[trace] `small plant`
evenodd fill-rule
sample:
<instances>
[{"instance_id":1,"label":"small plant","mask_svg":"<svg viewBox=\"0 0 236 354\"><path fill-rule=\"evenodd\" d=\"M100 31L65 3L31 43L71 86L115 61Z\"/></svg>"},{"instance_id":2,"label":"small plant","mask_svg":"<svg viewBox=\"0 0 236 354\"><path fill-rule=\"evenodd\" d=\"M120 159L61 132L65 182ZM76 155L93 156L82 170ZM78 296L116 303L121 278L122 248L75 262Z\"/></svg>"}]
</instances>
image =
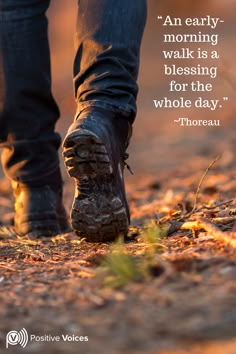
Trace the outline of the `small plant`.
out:
<instances>
[{"instance_id":1,"label":"small plant","mask_svg":"<svg viewBox=\"0 0 236 354\"><path fill-rule=\"evenodd\" d=\"M158 223L151 222L146 225L144 232L142 236L143 240L146 245L148 253L152 254L158 252L156 251L164 246L160 243L167 235L167 229L166 229L158 224Z\"/></svg>"},{"instance_id":2,"label":"small plant","mask_svg":"<svg viewBox=\"0 0 236 354\"><path fill-rule=\"evenodd\" d=\"M146 225L144 232L142 236L143 242L144 240L145 248L144 256L143 258L140 266L142 267L144 273L148 274L149 275L154 262L154 258L155 258L157 253L159 253L163 251L163 244L161 243L164 238L166 238L167 234L167 230L163 227L156 223L152 222L150 222L150 223Z\"/></svg>"},{"instance_id":3,"label":"small plant","mask_svg":"<svg viewBox=\"0 0 236 354\"><path fill-rule=\"evenodd\" d=\"M138 268L134 258L130 255L124 252L124 243L122 238L119 238L118 241L111 246L110 251L106 256L102 264L102 266L106 267L109 275L105 277L105 285L116 288L126 285L129 281L138 281L142 279L142 275Z\"/></svg>"},{"instance_id":4,"label":"small plant","mask_svg":"<svg viewBox=\"0 0 236 354\"><path fill-rule=\"evenodd\" d=\"M146 228L142 236L143 241L144 245L144 255L139 258L135 258L134 256L130 255L125 252L125 247L123 238L119 238L117 242L112 245L109 252L105 257L102 266L106 268L108 273L104 280L105 285L111 287L116 288L121 287L133 281L139 281L147 276L152 275L152 268L157 252L158 254L163 247L160 242L166 235L166 231L162 227L157 224L149 224Z\"/></svg>"}]
</instances>

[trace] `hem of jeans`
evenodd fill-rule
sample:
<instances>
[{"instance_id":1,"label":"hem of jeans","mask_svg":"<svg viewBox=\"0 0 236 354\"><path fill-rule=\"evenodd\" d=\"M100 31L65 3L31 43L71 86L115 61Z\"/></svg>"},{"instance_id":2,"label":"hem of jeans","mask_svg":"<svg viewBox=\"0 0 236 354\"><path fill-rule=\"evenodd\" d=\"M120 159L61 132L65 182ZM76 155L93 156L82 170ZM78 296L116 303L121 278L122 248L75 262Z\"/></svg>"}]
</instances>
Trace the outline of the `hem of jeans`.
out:
<instances>
[{"instance_id":1,"label":"hem of jeans","mask_svg":"<svg viewBox=\"0 0 236 354\"><path fill-rule=\"evenodd\" d=\"M49 184L45 182L49 181L49 178L49 177L54 175L56 171L60 170L60 167L58 163L53 169L49 169L51 170L46 172L48 173L40 174L40 178L39 179L39 175L35 176L16 176L12 177L8 174L6 172L6 174L10 180L20 183L25 184L37 183L37 181L40 185L41 183L44 185ZM51 181L49 182L53 183L53 181Z\"/></svg>"},{"instance_id":2,"label":"hem of jeans","mask_svg":"<svg viewBox=\"0 0 236 354\"><path fill-rule=\"evenodd\" d=\"M79 101L77 110L75 116L75 121L82 112L84 110L91 107L96 107L113 112L121 116L126 119L132 123L135 119L136 115L136 108L130 105L124 105L120 106L112 104L109 102L102 101L96 100L92 100L84 102L80 102Z\"/></svg>"}]
</instances>

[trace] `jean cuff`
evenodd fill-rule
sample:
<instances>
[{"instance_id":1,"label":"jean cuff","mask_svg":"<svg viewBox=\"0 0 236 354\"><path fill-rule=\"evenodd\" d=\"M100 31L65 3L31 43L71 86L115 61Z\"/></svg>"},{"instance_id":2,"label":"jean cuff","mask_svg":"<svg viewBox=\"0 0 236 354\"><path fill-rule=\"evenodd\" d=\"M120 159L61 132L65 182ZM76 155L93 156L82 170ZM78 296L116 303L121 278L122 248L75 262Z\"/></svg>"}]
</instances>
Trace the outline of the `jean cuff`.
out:
<instances>
[{"instance_id":1,"label":"jean cuff","mask_svg":"<svg viewBox=\"0 0 236 354\"><path fill-rule=\"evenodd\" d=\"M108 111L114 112L118 116L122 116L123 119L127 119L131 124L134 122L136 114L136 107L134 110L134 107L128 104L120 106L112 104L109 102L102 101L98 100L89 100L91 101L80 102L78 103L78 107L76 112L75 119L76 120L78 116L83 110L88 108L91 107L96 107L101 108Z\"/></svg>"}]
</instances>

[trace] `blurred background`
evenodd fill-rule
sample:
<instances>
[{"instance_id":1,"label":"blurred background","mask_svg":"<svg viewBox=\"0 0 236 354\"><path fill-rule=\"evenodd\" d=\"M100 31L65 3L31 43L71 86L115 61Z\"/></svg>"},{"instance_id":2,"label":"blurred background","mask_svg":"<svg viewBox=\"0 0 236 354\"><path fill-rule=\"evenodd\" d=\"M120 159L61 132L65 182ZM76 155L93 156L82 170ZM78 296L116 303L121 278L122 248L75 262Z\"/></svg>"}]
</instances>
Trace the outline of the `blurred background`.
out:
<instances>
[{"instance_id":1,"label":"blurred background","mask_svg":"<svg viewBox=\"0 0 236 354\"><path fill-rule=\"evenodd\" d=\"M181 0L148 0L148 17L141 50L141 58L139 80L138 112L134 128L134 135L129 149L130 157L129 163L137 176L154 174L158 175L173 171L182 166L194 170L199 163L206 159L206 165L219 153L224 153L220 163L223 167L234 162L234 155L236 143L235 130L236 122L235 118L236 104L235 96L236 84L236 69L235 65L236 49L236 5L235 0L201 0L197 1ZM58 123L57 129L63 137L72 120L75 112L76 107L73 93L72 76L73 59L74 55L73 38L75 28L77 11L77 0L51 0L51 4L48 12L53 84L53 93L61 110L61 118ZM217 47L206 44L189 44L190 49L218 50L221 59L215 60L205 60L201 62L194 60L164 60L162 50L170 50L179 49L187 44L176 43L163 45L163 27L157 17L159 15L181 17L204 17L208 15L219 17L225 21L214 30L198 27L194 31L192 27L188 28L188 33L219 33L219 43ZM168 77L164 75L163 64L174 64L178 66L193 66L199 63L205 66L218 66L218 73L217 78L213 79L196 78L190 77L191 80L197 80L213 83L213 93L195 93L194 97L202 96L222 100L223 97L229 97L228 101L223 103L222 107L212 112L208 109L197 109L193 108L185 110L169 109L155 109L153 99L161 99L164 95L174 99L180 96L190 97L191 93L176 93L172 96L169 92L169 81L173 79L182 82L189 82L184 77ZM182 127L173 121L179 117L188 117L192 119L220 119L222 127ZM176 27L175 33L183 33L187 29ZM128 182L132 184L137 179L128 175ZM166 26L164 32L170 31ZM68 180L65 171L64 172L65 179Z\"/></svg>"},{"instance_id":2,"label":"blurred background","mask_svg":"<svg viewBox=\"0 0 236 354\"><path fill-rule=\"evenodd\" d=\"M134 134L130 148L130 163L136 175L165 173L182 165L194 168L199 160L205 159L209 161L218 154L224 152L224 158L220 160L222 165L232 163L236 144L235 131L235 107L236 71L235 67L236 45L235 25L236 21L235 0L201 0L197 1L181 0L148 0L148 18L141 50L141 59L139 79L138 113L134 128ZM201 64L205 66L218 66L218 78L205 80L200 77L191 79L213 83L213 92L209 94L196 93L195 97L202 96L221 100L226 96L230 99L213 112L208 109L198 109L192 108L187 110L165 109L155 109L152 99L159 99L166 95L170 96L168 91L171 78L165 77L163 67L165 62L161 51L165 48L178 49L182 47L181 43L165 46L162 42L163 28L157 19L157 15L171 15L177 17L204 17L208 15L219 17L225 21L214 30L196 27L195 33L219 33L219 43L217 47L206 44L189 44L192 49L200 47L205 50L210 49L219 51L220 59L216 61L204 60ZM74 51L73 46L73 35L75 27L77 4L77 0L52 0L48 14L49 20L49 31L51 51L53 86L53 92L61 111L61 118L58 124L58 130L64 135L68 126L73 118L75 110L72 81L72 71ZM172 121L179 117L188 117L192 119L221 119L221 127L182 127ZM199 63L194 60L174 60L178 66L191 66ZM183 33L184 28L174 28L179 33ZM184 77L173 80L185 82ZM194 33L192 26L188 33ZM175 92L176 97L184 95ZM167 64L172 64L170 59ZM132 182L132 177L127 179Z\"/></svg>"}]
</instances>

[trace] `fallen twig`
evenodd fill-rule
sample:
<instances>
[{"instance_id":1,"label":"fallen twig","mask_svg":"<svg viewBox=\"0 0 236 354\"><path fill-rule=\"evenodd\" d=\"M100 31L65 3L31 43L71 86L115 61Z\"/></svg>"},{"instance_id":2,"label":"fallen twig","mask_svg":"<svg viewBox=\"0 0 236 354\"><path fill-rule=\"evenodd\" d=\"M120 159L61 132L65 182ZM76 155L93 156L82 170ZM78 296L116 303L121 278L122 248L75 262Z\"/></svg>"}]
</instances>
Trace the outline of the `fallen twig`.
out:
<instances>
[{"instance_id":1,"label":"fallen twig","mask_svg":"<svg viewBox=\"0 0 236 354\"><path fill-rule=\"evenodd\" d=\"M201 218L197 221L199 221L204 229L211 234L214 238L215 239L224 243L231 247L236 248L236 232L223 232L216 226L212 223L204 219Z\"/></svg>"},{"instance_id":2,"label":"fallen twig","mask_svg":"<svg viewBox=\"0 0 236 354\"><path fill-rule=\"evenodd\" d=\"M198 230L203 229L209 233L214 239L221 241L230 246L234 248L236 248L236 232L223 232L213 223L212 222L202 218L197 219L199 220L184 222L179 228L179 230Z\"/></svg>"},{"instance_id":3,"label":"fallen twig","mask_svg":"<svg viewBox=\"0 0 236 354\"><path fill-rule=\"evenodd\" d=\"M225 225L235 221L236 219L236 217L224 217L220 218L220 217L218 218L214 218L211 220L207 220L202 218L198 218L197 220L192 221L188 221L181 223L176 223L176 227L177 226L179 230L190 230L188 229L194 230L198 230L205 227L202 227L202 222L198 221L201 220L205 220L203 221L213 224L211 225L217 224L221 224Z\"/></svg>"},{"instance_id":4,"label":"fallen twig","mask_svg":"<svg viewBox=\"0 0 236 354\"><path fill-rule=\"evenodd\" d=\"M226 205L230 204L236 200L234 199L229 199L229 200L222 202L210 207L206 206L207 205L202 205L202 206L194 210L197 212L198 212L204 209L210 210L214 210L214 209L224 205Z\"/></svg>"},{"instance_id":5,"label":"fallen twig","mask_svg":"<svg viewBox=\"0 0 236 354\"><path fill-rule=\"evenodd\" d=\"M210 163L202 176L200 180L196 191L195 196L194 204L192 209L188 215L189 216L191 216L193 214L196 209L198 197L200 190L200 189L205 178L207 174L213 165L218 161L222 154L219 155Z\"/></svg>"},{"instance_id":6,"label":"fallen twig","mask_svg":"<svg viewBox=\"0 0 236 354\"><path fill-rule=\"evenodd\" d=\"M15 271L17 270L4 264L0 264L0 268L2 268L12 271L16 272Z\"/></svg>"},{"instance_id":7,"label":"fallen twig","mask_svg":"<svg viewBox=\"0 0 236 354\"><path fill-rule=\"evenodd\" d=\"M181 222L169 221L171 225L168 231L168 235L170 235L179 230L192 230L196 231L197 230L204 229L207 231L204 226L202 221L204 221L205 225L208 223L208 225L212 225L216 227L215 224L222 225L226 225L236 221L236 216L231 216L233 217L222 217L214 218L210 220L207 220L202 218L198 218L197 220ZM235 233L231 232L231 235Z\"/></svg>"},{"instance_id":8,"label":"fallen twig","mask_svg":"<svg viewBox=\"0 0 236 354\"><path fill-rule=\"evenodd\" d=\"M227 217L218 217L212 218L212 221L217 224L221 224L225 225L230 223L236 221L236 216L231 216Z\"/></svg>"}]
</instances>

